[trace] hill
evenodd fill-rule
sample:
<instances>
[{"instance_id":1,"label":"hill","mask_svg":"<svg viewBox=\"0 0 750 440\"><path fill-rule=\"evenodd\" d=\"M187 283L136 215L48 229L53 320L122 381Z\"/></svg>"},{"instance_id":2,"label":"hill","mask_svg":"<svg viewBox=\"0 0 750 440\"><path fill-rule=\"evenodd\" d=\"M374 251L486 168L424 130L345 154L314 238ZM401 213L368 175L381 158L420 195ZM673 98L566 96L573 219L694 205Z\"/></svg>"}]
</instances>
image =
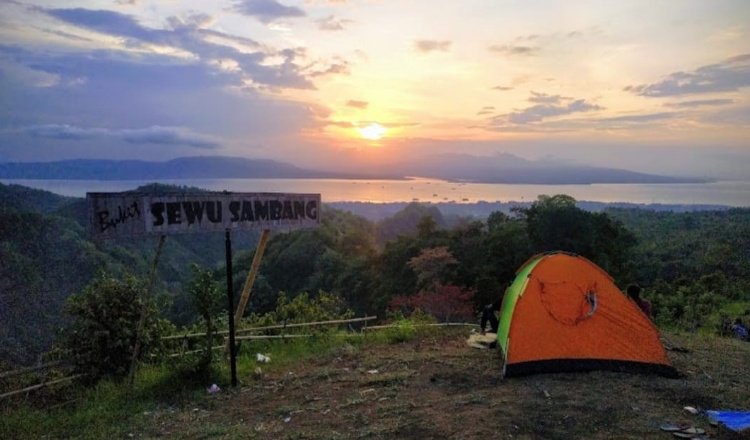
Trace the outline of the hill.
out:
<instances>
[{"instance_id":1,"label":"hill","mask_svg":"<svg viewBox=\"0 0 750 440\"><path fill-rule=\"evenodd\" d=\"M59 329L65 326L67 319L63 311L66 298L82 289L99 270L114 274L131 273L142 276L148 273L156 245L156 238L94 242L90 241L86 232L86 205L84 199L63 197L47 192L16 185L0 185L0 306L0 364L29 364L50 347ZM159 267L156 293L161 296L164 315L180 325L192 322L192 306L183 293L182 284L190 278L190 264L195 263L214 268L224 259L224 246L223 235L219 233L196 236L174 236L167 240ZM251 231L234 233L233 240L236 249L251 249L257 239L257 234ZM158 191L176 191L180 188L159 186L142 189Z\"/></svg>"},{"instance_id":2,"label":"hill","mask_svg":"<svg viewBox=\"0 0 750 440\"><path fill-rule=\"evenodd\" d=\"M507 154L485 157L466 155L438 155L407 160L356 172L348 171L348 164L337 165L337 170L313 170L298 167L288 163L271 160L216 156L202 156L178 158L164 162L154 162L130 160L88 160L84 159L49 162L0 163L0 178L11 179L119 180L210 179L251 178L368 179L402 179L406 176L419 176L446 180L485 183L530 184L661 183L703 183L706 179L654 175L619 169L570 164L549 160L531 161Z\"/></svg>"},{"instance_id":3,"label":"hill","mask_svg":"<svg viewBox=\"0 0 750 440\"><path fill-rule=\"evenodd\" d=\"M297 167L287 163L270 160L214 156L199 156L178 158L164 162L154 162L130 160L88 160L84 159L50 162L26 162L0 163L0 178L13 179L121 180L203 179L208 178L357 178L352 174L311 170ZM386 178L396 176L365 176L369 178L377 177Z\"/></svg>"}]
</instances>

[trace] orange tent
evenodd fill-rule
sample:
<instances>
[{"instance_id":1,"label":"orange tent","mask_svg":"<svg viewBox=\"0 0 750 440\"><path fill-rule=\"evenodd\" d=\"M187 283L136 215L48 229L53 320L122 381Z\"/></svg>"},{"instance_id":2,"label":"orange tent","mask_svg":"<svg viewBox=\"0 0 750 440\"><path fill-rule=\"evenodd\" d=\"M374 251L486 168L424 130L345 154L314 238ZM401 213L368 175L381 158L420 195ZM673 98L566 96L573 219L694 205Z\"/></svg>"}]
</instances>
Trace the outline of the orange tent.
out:
<instances>
[{"instance_id":1,"label":"orange tent","mask_svg":"<svg viewBox=\"0 0 750 440\"><path fill-rule=\"evenodd\" d=\"M562 371L582 371L600 369L623 371L651 371L670 376L676 375L660 341L657 328L635 303L619 290L609 275L595 264L581 256L558 252L534 256L518 270L515 280L507 290L501 307L498 340L505 360L503 374L507 376Z\"/></svg>"}]
</instances>

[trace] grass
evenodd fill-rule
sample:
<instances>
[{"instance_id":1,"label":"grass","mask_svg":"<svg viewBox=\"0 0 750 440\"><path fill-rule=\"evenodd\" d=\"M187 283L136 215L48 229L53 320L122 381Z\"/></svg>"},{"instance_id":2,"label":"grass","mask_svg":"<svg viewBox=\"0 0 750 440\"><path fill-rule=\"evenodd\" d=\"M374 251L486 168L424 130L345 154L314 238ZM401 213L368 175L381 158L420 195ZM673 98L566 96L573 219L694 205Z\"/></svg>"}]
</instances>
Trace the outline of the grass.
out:
<instances>
[{"instance_id":1,"label":"grass","mask_svg":"<svg viewBox=\"0 0 750 440\"><path fill-rule=\"evenodd\" d=\"M228 363L219 355L211 366L202 366L198 356L191 356L157 365L144 365L139 369L133 388L122 382L106 380L92 387L74 385L60 390L61 404L50 406L35 404L41 400L23 401L19 399L1 402L0 413L0 439L72 438L87 439L120 438L127 437L132 426L148 425L152 415L182 412L189 406L199 410L214 406L217 400L206 393L206 388L215 382L224 390L229 389L230 376ZM358 352L363 346L404 342L421 335L422 330L407 322L395 328L362 335L330 332L317 334L310 338L301 339L243 342L238 353L237 368L240 385L252 383L261 379L262 375L283 373L291 365L312 361L321 357L351 355ZM233 437L241 431L246 438L263 437L263 432L246 432L243 428L209 424L200 425L191 431L180 433L188 438L200 438ZM259 363L256 359L256 352L270 356L270 363ZM296 410L294 405L278 409L283 413L290 413ZM336 372L318 372L323 381ZM255 373L258 367L263 372L259 378Z\"/></svg>"},{"instance_id":2,"label":"grass","mask_svg":"<svg viewBox=\"0 0 750 440\"><path fill-rule=\"evenodd\" d=\"M750 344L726 338L686 333L668 333L669 344L689 350L668 353L675 366L685 377L678 379L604 372L541 375L500 380L498 353L468 348L465 343L466 329L426 329L414 326L394 327L358 337L331 333L308 339L245 342L238 363L240 387L230 390L228 368L221 355L210 369L197 368L195 358L141 368L133 389L119 383L104 382L91 389L71 390L72 404L42 410L27 402L1 408L0 439L74 438L81 439L121 438L234 439L465 438L624 438L666 438L658 429L660 422L688 423L711 430L713 440L743 438L708 426L706 421L683 412L684 405L706 408L748 409L746 375ZM213 381L221 386L222 392L210 395L205 390ZM256 352L270 356L270 363L257 363ZM258 366L264 373L255 376Z\"/></svg>"}]
</instances>

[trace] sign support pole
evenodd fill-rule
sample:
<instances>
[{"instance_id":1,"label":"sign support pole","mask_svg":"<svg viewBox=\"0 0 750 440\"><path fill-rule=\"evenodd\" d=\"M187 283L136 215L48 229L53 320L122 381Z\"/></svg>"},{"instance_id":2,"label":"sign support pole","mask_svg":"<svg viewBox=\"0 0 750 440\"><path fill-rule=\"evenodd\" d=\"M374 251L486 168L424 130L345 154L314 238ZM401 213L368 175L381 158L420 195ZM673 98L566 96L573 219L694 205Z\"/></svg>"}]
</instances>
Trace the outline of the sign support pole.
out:
<instances>
[{"instance_id":1,"label":"sign support pole","mask_svg":"<svg viewBox=\"0 0 750 440\"><path fill-rule=\"evenodd\" d=\"M227 309L229 324L229 348L230 360L231 382L232 388L237 386L236 358L235 335L235 330L233 310L234 306L232 269L232 255L230 229L226 229L225 234L226 266L227 288L227 293L228 305Z\"/></svg>"},{"instance_id":2,"label":"sign support pole","mask_svg":"<svg viewBox=\"0 0 750 440\"><path fill-rule=\"evenodd\" d=\"M244 313L246 307L251 295L251 290L260 267L261 261L270 236L270 230L264 229L260 237L251 265L250 272L248 273L234 317L235 322L239 323Z\"/></svg>"}]
</instances>

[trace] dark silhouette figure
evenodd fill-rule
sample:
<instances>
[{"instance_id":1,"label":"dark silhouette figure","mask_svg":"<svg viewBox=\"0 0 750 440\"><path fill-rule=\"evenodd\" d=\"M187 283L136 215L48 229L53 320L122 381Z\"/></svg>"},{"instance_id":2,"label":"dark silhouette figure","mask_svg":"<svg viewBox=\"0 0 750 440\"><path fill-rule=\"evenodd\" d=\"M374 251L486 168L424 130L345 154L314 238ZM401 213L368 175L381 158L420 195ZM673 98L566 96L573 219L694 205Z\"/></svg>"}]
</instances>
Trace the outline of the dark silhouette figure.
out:
<instances>
[{"instance_id":1,"label":"dark silhouette figure","mask_svg":"<svg viewBox=\"0 0 750 440\"><path fill-rule=\"evenodd\" d=\"M632 284L627 287L627 296L636 303L639 307L649 319L652 319L652 310L653 308L651 302L645 299L640 296L642 288L636 284Z\"/></svg>"}]
</instances>

